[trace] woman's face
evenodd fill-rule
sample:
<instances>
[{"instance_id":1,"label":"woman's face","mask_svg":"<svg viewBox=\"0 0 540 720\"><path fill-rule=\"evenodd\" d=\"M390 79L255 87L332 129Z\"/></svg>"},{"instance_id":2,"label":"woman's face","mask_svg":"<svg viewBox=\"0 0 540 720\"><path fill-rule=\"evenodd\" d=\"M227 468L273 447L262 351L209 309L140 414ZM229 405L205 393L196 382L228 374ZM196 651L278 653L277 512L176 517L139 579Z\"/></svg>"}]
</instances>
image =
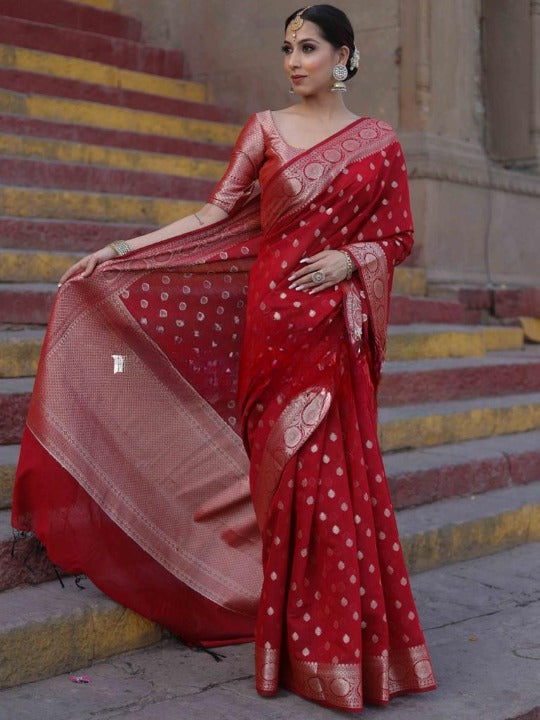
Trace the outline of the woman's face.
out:
<instances>
[{"instance_id":1,"label":"woman's face","mask_svg":"<svg viewBox=\"0 0 540 720\"><path fill-rule=\"evenodd\" d=\"M308 96L323 92L328 92L333 84L332 70L335 64L341 62L346 63L349 52L347 46L337 49L321 36L320 30L317 24L306 20L296 34L295 39L291 30L287 29L282 49L284 54L284 70L296 93L302 96Z\"/></svg>"}]
</instances>

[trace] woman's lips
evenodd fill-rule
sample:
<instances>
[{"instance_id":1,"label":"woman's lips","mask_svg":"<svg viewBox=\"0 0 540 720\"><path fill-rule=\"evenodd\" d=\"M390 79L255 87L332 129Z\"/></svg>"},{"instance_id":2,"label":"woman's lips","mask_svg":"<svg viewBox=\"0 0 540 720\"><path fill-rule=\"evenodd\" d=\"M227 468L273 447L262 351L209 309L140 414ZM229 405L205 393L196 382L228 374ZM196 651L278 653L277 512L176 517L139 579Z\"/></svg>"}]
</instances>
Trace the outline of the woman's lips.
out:
<instances>
[{"instance_id":1,"label":"woman's lips","mask_svg":"<svg viewBox=\"0 0 540 720\"><path fill-rule=\"evenodd\" d=\"M291 76L291 80L294 84L295 83L302 81L306 76L297 75L295 76Z\"/></svg>"}]
</instances>

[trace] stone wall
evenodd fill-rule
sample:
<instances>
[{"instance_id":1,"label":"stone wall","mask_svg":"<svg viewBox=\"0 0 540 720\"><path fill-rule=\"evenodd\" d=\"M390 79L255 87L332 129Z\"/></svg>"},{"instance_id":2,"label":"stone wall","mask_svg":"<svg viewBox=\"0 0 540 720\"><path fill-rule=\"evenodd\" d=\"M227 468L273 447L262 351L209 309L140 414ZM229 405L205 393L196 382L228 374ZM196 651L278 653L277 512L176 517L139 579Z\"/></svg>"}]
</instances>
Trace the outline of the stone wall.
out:
<instances>
[{"instance_id":1,"label":"stone wall","mask_svg":"<svg viewBox=\"0 0 540 720\"><path fill-rule=\"evenodd\" d=\"M385 118L397 128L406 153L410 173L417 242L416 261L426 266L432 283L496 283L537 284L540 273L539 247L540 207L540 177L537 163L540 147L540 0L340 0L339 4L351 17L362 59L360 71L348 87L347 104L355 113ZM147 41L181 48L185 53L187 70L191 78L207 83L216 102L231 107L238 122L257 109L283 107L291 102L280 53L284 20L298 5L280 0L271 3L246 0L152 0L116 0L120 9L143 18ZM529 155L526 168L505 168L492 152L494 137L506 148L526 142ZM512 81L512 67L498 59L500 36L513 48L528 46L519 54L522 67L529 73L527 80L521 70L519 90ZM496 110L503 87L512 96L511 111L503 115ZM513 145L507 137L519 127L520 136ZM495 2L498 12L490 12Z\"/></svg>"}]
</instances>

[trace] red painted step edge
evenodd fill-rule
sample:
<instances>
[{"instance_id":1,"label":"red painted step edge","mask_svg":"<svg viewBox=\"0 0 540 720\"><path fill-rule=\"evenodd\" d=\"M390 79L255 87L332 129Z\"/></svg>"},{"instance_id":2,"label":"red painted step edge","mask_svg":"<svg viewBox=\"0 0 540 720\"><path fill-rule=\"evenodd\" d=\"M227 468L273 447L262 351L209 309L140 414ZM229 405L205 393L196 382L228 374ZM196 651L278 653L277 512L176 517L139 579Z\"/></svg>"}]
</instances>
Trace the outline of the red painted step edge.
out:
<instances>
[{"instance_id":1,"label":"red painted step edge","mask_svg":"<svg viewBox=\"0 0 540 720\"><path fill-rule=\"evenodd\" d=\"M229 110L215 105L165 97L151 94L151 87L149 83L148 93L66 79L52 77L47 75L0 68L0 88L16 92L24 96L31 94L51 96L55 98L66 98L163 114L221 122L228 122L230 118Z\"/></svg>"},{"instance_id":2,"label":"red painted step edge","mask_svg":"<svg viewBox=\"0 0 540 720\"><path fill-rule=\"evenodd\" d=\"M181 78L183 73L183 54L176 50L144 45L134 41L71 28L62 28L17 18L2 17L0 24L0 43L95 61L121 68L173 78Z\"/></svg>"},{"instance_id":3,"label":"red painted step edge","mask_svg":"<svg viewBox=\"0 0 540 720\"><path fill-rule=\"evenodd\" d=\"M4 217L0 219L0 234L3 248L54 250L63 250L77 252L92 252L115 240L128 239L147 233L155 229L153 225L139 225L124 223L113 223L69 220L37 219L15 218Z\"/></svg>"},{"instance_id":4,"label":"red painted step edge","mask_svg":"<svg viewBox=\"0 0 540 720\"><path fill-rule=\"evenodd\" d=\"M83 191L166 198L192 200L205 202L214 188L217 181L186 177L77 164L71 164L22 158L16 158L4 156L0 165L0 183L13 186L66 189Z\"/></svg>"},{"instance_id":5,"label":"red painted step edge","mask_svg":"<svg viewBox=\"0 0 540 720\"><path fill-rule=\"evenodd\" d=\"M21 295L15 291L9 291L9 284L2 292L3 303L0 309L0 322L16 322L46 324L50 309L50 302L46 294L42 298L41 293ZM426 396L429 382L429 391L437 392L436 384L442 376L434 371L433 375L421 380L417 384L415 377L406 376L406 380L395 380L396 375L388 375L382 382L380 404L394 405L409 402L423 402L418 398ZM457 385L462 385L464 389L469 385L482 387L483 380L482 371L477 375L473 373L463 373L463 377L458 376L461 371L456 371L456 385L446 386L437 390L442 395L446 393L446 397L437 399L454 399ZM489 386L484 394L497 394L498 387ZM419 314L415 322L434 322L425 319ZM502 389L506 387L505 379L502 375L500 379ZM451 322L447 319L442 318L438 322ZM76 244L72 243L71 250L75 249ZM403 387L399 386L400 381L404 383ZM127 239L135 235L128 234ZM432 395L427 395L428 401ZM484 368L483 375L487 375ZM400 298L395 298L398 303ZM388 384L389 390L385 389Z\"/></svg>"},{"instance_id":6,"label":"red painted step edge","mask_svg":"<svg viewBox=\"0 0 540 720\"><path fill-rule=\"evenodd\" d=\"M485 310L500 319L511 319L519 316L534 317L540 317L540 287L524 287L520 288L461 288L458 293L458 299L468 308Z\"/></svg>"},{"instance_id":7,"label":"red painted step edge","mask_svg":"<svg viewBox=\"0 0 540 720\"><path fill-rule=\"evenodd\" d=\"M0 592L24 584L37 584L51 580L57 577L52 564L48 558L44 548L33 535L16 533L12 540L0 541ZM61 570L60 575L66 576Z\"/></svg>"},{"instance_id":8,"label":"red painted step edge","mask_svg":"<svg viewBox=\"0 0 540 720\"><path fill-rule=\"evenodd\" d=\"M540 391L540 362L528 365L513 365L510 360L508 365L476 369L468 369L439 371L437 382L451 389L444 392L436 392L439 388L427 377L431 373L395 374L396 382L391 385L405 384L411 381L412 385L420 386L424 383L427 389L422 397L392 393L391 402L387 402L389 393L394 389L387 383L388 377L383 375L379 397L380 405L384 406L408 404L412 402L436 402L477 397L536 392ZM15 444L20 442L27 412L30 395L26 393L12 393L0 396L0 444ZM46 323L55 293L49 293L46 299L48 309L44 314ZM469 382L459 383L459 372L470 377ZM23 318L19 320L2 320L6 322L29 322ZM41 300L46 293L39 293ZM19 302L19 308L23 309L24 305ZM470 382L471 377L474 377L474 383Z\"/></svg>"},{"instance_id":9,"label":"red painted step edge","mask_svg":"<svg viewBox=\"0 0 540 720\"><path fill-rule=\"evenodd\" d=\"M0 15L18 18L60 27L65 27L90 31L104 35L121 37L136 41L141 40L141 22L133 18L110 11L102 10L89 6L72 3L66 0L48 0L44 2L40 0L0 0Z\"/></svg>"},{"instance_id":10,"label":"red painted step edge","mask_svg":"<svg viewBox=\"0 0 540 720\"><path fill-rule=\"evenodd\" d=\"M393 295L391 299L389 316L391 324L400 325L422 322L456 323L461 324L465 322L465 314L463 305L455 302L428 298L408 296Z\"/></svg>"},{"instance_id":11,"label":"red painted step edge","mask_svg":"<svg viewBox=\"0 0 540 720\"><path fill-rule=\"evenodd\" d=\"M398 509L423 504L457 496L480 493L511 486L536 482L540 476L540 448L539 450L520 453L505 453L500 456L435 467L429 470L398 474L388 478L394 506Z\"/></svg>"},{"instance_id":12,"label":"red painted step edge","mask_svg":"<svg viewBox=\"0 0 540 720\"><path fill-rule=\"evenodd\" d=\"M540 362L521 364L513 364L509 357L507 364L474 367L474 366L425 371L387 373L382 375L378 396L379 406L385 407L428 402L438 402L483 396L502 396L508 394L517 394L540 391Z\"/></svg>"},{"instance_id":13,"label":"red painted step edge","mask_svg":"<svg viewBox=\"0 0 540 720\"><path fill-rule=\"evenodd\" d=\"M54 139L58 139L91 144L118 147L127 149L221 160L228 160L231 150L231 146L221 145L214 145L207 143L133 132L103 129L71 124L26 118L7 114L0 114L0 132Z\"/></svg>"},{"instance_id":14,"label":"red painted step edge","mask_svg":"<svg viewBox=\"0 0 540 720\"><path fill-rule=\"evenodd\" d=\"M0 322L10 323L39 324L47 324L52 307L55 295L53 292L46 290L37 290L31 293L24 293L17 290L11 289L9 284L5 284L1 292L2 301L0 305Z\"/></svg>"}]
</instances>

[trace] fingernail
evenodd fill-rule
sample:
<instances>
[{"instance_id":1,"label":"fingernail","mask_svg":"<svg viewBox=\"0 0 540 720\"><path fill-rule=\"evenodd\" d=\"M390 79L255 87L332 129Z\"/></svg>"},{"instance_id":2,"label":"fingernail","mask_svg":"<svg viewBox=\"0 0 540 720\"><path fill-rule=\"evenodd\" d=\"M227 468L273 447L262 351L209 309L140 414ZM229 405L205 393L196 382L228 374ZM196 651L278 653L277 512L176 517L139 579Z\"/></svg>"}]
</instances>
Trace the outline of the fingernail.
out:
<instances>
[{"instance_id":1,"label":"fingernail","mask_svg":"<svg viewBox=\"0 0 540 720\"><path fill-rule=\"evenodd\" d=\"M293 273L292 275L288 277L289 282L290 281L294 280L295 277Z\"/></svg>"},{"instance_id":2,"label":"fingernail","mask_svg":"<svg viewBox=\"0 0 540 720\"><path fill-rule=\"evenodd\" d=\"M299 285L294 288L298 291L302 290L304 286L303 285Z\"/></svg>"},{"instance_id":3,"label":"fingernail","mask_svg":"<svg viewBox=\"0 0 540 720\"><path fill-rule=\"evenodd\" d=\"M309 261L309 258L304 258L300 260L299 263L305 263Z\"/></svg>"},{"instance_id":4,"label":"fingernail","mask_svg":"<svg viewBox=\"0 0 540 720\"><path fill-rule=\"evenodd\" d=\"M63 284L59 282L58 284L58 288L60 288L62 285Z\"/></svg>"}]
</instances>

